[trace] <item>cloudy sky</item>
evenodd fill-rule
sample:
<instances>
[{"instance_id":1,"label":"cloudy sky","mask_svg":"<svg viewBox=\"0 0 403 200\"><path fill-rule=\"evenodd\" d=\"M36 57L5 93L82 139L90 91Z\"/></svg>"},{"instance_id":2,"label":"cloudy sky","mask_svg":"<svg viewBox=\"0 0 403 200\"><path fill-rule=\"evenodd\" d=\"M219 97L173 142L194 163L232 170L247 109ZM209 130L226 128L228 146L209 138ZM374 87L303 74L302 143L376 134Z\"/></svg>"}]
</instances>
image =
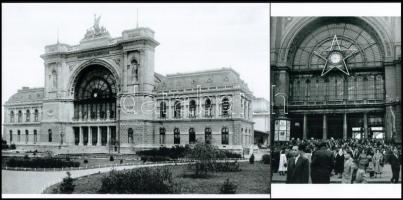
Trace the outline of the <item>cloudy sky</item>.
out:
<instances>
[{"instance_id":1,"label":"cloudy sky","mask_svg":"<svg viewBox=\"0 0 403 200\"><path fill-rule=\"evenodd\" d=\"M180 72L181 73L227 67L231 67L240 73L241 78L245 81L257 97L269 98L269 4L124 4L2 4L2 105L12 95L24 86L35 87L44 87L44 65L40 55L44 53L44 46L56 43L58 28L60 42L75 45L83 38L86 30L93 25L94 14L101 15L100 25L105 27L113 37L120 37L123 30L135 28L137 21L137 8L139 12L139 26L148 27L155 31L155 39L161 43L156 49L155 60L155 71L164 75Z\"/></svg>"}]
</instances>

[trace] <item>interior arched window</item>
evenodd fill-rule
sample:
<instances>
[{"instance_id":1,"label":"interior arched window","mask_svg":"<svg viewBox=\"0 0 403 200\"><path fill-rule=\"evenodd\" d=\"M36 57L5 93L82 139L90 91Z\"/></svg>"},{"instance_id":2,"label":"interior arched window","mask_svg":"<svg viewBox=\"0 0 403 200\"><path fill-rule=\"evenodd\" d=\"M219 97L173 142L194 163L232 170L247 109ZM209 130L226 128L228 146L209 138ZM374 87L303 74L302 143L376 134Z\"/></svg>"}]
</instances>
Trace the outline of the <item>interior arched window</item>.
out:
<instances>
[{"instance_id":1,"label":"interior arched window","mask_svg":"<svg viewBox=\"0 0 403 200\"><path fill-rule=\"evenodd\" d=\"M10 114L10 123L14 123L14 111L11 111Z\"/></svg>"},{"instance_id":2,"label":"interior arched window","mask_svg":"<svg viewBox=\"0 0 403 200\"><path fill-rule=\"evenodd\" d=\"M30 110L26 110L26 122L29 122L30 120Z\"/></svg>"},{"instance_id":3,"label":"interior arched window","mask_svg":"<svg viewBox=\"0 0 403 200\"><path fill-rule=\"evenodd\" d=\"M34 115L34 121L37 122L38 122L39 114L38 110L36 109L35 108Z\"/></svg>"},{"instance_id":4,"label":"interior arched window","mask_svg":"<svg viewBox=\"0 0 403 200\"><path fill-rule=\"evenodd\" d=\"M228 98L226 97L225 96L222 100L221 111L222 116L225 117L229 117L230 113L229 114L230 110L230 103Z\"/></svg>"},{"instance_id":5,"label":"interior arched window","mask_svg":"<svg viewBox=\"0 0 403 200\"><path fill-rule=\"evenodd\" d=\"M191 118L195 118L196 116L196 104L195 100L191 100L189 103L189 117Z\"/></svg>"},{"instance_id":6,"label":"interior arched window","mask_svg":"<svg viewBox=\"0 0 403 200\"><path fill-rule=\"evenodd\" d=\"M205 117L211 117L212 115L212 106L210 98L207 98L205 101Z\"/></svg>"},{"instance_id":7,"label":"interior arched window","mask_svg":"<svg viewBox=\"0 0 403 200\"><path fill-rule=\"evenodd\" d=\"M166 118L166 113L167 107L165 102L164 101L160 103L160 118Z\"/></svg>"},{"instance_id":8,"label":"interior arched window","mask_svg":"<svg viewBox=\"0 0 403 200\"><path fill-rule=\"evenodd\" d=\"M174 118L181 118L181 105L180 101L176 101L174 105Z\"/></svg>"},{"instance_id":9,"label":"interior arched window","mask_svg":"<svg viewBox=\"0 0 403 200\"><path fill-rule=\"evenodd\" d=\"M21 123L22 121L22 112L20 109L18 112L18 122Z\"/></svg>"}]
</instances>

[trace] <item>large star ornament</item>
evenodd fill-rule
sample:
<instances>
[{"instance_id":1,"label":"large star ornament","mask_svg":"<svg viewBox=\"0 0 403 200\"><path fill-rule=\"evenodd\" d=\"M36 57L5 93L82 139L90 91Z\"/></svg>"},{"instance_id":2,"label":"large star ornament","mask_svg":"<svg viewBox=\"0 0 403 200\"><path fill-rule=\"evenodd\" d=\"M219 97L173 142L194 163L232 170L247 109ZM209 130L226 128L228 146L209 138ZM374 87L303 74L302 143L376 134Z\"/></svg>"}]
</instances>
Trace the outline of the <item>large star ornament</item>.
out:
<instances>
[{"instance_id":1,"label":"large star ornament","mask_svg":"<svg viewBox=\"0 0 403 200\"><path fill-rule=\"evenodd\" d=\"M324 51L328 52L326 57L323 56L319 53L315 51L313 53L317 56L325 61L321 76L323 76L333 69L333 68L337 68L338 69L342 72L349 76L349 71L346 62L347 59L359 51L355 50L357 49L346 49L342 50L339 44L339 42L336 35L334 35L331 45L329 49Z\"/></svg>"}]
</instances>

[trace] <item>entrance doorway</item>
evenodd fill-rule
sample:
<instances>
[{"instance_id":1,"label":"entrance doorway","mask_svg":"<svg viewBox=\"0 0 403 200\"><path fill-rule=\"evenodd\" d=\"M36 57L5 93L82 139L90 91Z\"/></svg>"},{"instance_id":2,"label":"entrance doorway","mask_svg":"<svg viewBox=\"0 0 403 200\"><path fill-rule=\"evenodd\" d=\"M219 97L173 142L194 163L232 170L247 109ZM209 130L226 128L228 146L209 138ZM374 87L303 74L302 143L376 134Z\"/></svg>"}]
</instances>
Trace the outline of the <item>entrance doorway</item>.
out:
<instances>
[{"instance_id":1,"label":"entrance doorway","mask_svg":"<svg viewBox=\"0 0 403 200\"><path fill-rule=\"evenodd\" d=\"M327 117L327 128L328 138L340 139L343 138L343 115L339 114L328 114Z\"/></svg>"},{"instance_id":2,"label":"entrance doorway","mask_svg":"<svg viewBox=\"0 0 403 200\"><path fill-rule=\"evenodd\" d=\"M308 127L307 132L307 136L308 138L312 138L321 139L323 136L323 116L321 115L308 115L307 126Z\"/></svg>"}]
</instances>

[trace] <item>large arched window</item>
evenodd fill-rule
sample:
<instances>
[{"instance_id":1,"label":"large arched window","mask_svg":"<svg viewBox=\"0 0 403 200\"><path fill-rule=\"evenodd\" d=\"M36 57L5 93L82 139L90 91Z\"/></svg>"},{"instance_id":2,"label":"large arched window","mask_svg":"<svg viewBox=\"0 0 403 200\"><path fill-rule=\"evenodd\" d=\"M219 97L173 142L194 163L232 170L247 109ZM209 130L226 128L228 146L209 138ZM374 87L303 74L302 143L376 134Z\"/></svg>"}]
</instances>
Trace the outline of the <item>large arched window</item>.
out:
<instances>
[{"instance_id":1,"label":"large arched window","mask_svg":"<svg viewBox=\"0 0 403 200\"><path fill-rule=\"evenodd\" d=\"M207 127L206 129L205 127L205 143L207 144L211 144L212 140L212 135L211 128Z\"/></svg>"},{"instance_id":2,"label":"large arched window","mask_svg":"<svg viewBox=\"0 0 403 200\"><path fill-rule=\"evenodd\" d=\"M22 121L22 112L20 109L18 112L18 122L21 123Z\"/></svg>"},{"instance_id":3,"label":"large arched window","mask_svg":"<svg viewBox=\"0 0 403 200\"><path fill-rule=\"evenodd\" d=\"M38 130L34 129L34 144L38 143L37 142L37 131Z\"/></svg>"},{"instance_id":4,"label":"large arched window","mask_svg":"<svg viewBox=\"0 0 403 200\"><path fill-rule=\"evenodd\" d=\"M174 131L174 144L180 144L180 132L179 128L175 128Z\"/></svg>"},{"instance_id":5,"label":"large arched window","mask_svg":"<svg viewBox=\"0 0 403 200\"><path fill-rule=\"evenodd\" d=\"M223 127L222 130L222 144L224 145L228 145L229 143L229 132L227 127Z\"/></svg>"},{"instance_id":6,"label":"large arched window","mask_svg":"<svg viewBox=\"0 0 403 200\"><path fill-rule=\"evenodd\" d=\"M196 104L195 100L190 100L189 105L189 118L195 118L196 116Z\"/></svg>"},{"instance_id":7,"label":"large arched window","mask_svg":"<svg viewBox=\"0 0 403 200\"><path fill-rule=\"evenodd\" d=\"M160 118L166 118L166 113L167 107L165 102L161 102L160 105Z\"/></svg>"},{"instance_id":8,"label":"large arched window","mask_svg":"<svg viewBox=\"0 0 403 200\"><path fill-rule=\"evenodd\" d=\"M48 129L48 142L52 142L52 130L50 129Z\"/></svg>"},{"instance_id":9,"label":"large arched window","mask_svg":"<svg viewBox=\"0 0 403 200\"><path fill-rule=\"evenodd\" d=\"M226 97L225 97L222 99L221 112L222 117L229 117L230 115L230 103L228 98Z\"/></svg>"},{"instance_id":10,"label":"large arched window","mask_svg":"<svg viewBox=\"0 0 403 200\"><path fill-rule=\"evenodd\" d=\"M107 117L107 113L109 113L109 118L113 120L116 116L116 95L118 90L115 77L113 75L108 69L102 66L97 65L93 65L87 67L80 72L74 83L74 118L77 120L95 120L99 118L105 119Z\"/></svg>"},{"instance_id":11,"label":"large arched window","mask_svg":"<svg viewBox=\"0 0 403 200\"><path fill-rule=\"evenodd\" d=\"M14 111L11 111L10 114L10 123L14 123Z\"/></svg>"},{"instance_id":12,"label":"large arched window","mask_svg":"<svg viewBox=\"0 0 403 200\"><path fill-rule=\"evenodd\" d=\"M210 98L207 98L205 101L205 117L212 117L212 104Z\"/></svg>"},{"instance_id":13,"label":"large arched window","mask_svg":"<svg viewBox=\"0 0 403 200\"><path fill-rule=\"evenodd\" d=\"M38 110L36 109L35 108L34 115L34 121L37 122L38 122L39 114Z\"/></svg>"},{"instance_id":14,"label":"large arched window","mask_svg":"<svg viewBox=\"0 0 403 200\"><path fill-rule=\"evenodd\" d=\"M196 141L196 136L194 128L190 128L189 131L189 144L194 144Z\"/></svg>"},{"instance_id":15,"label":"large arched window","mask_svg":"<svg viewBox=\"0 0 403 200\"><path fill-rule=\"evenodd\" d=\"M365 99L371 100L382 99L382 95L377 96L377 75L384 76L383 66L385 51L382 46L383 41L372 25L357 17L338 17L336 21L334 17L322 17L316 19L299 30L289 45L290 49L286 51L287 59L288 63L291 67L290 74L290 82L292 89L290 92L292 101L301 101L299 93L303 91L297 84L305 84L301 80L307 75L320 76L317 95L312 92L307 101L315 99L312 96L316 96L315 100L324 102L324 100L335 101L341 101L347 99L347 103L363 103ZM384 86L384 82L382 86L379 83L379 91ZM311 84L314 84L313 78Z\"/></svg>"},{"instance_id":16,"label":"large arched window","mask_svg":"<svg viewBox=\"0 0 403 200\"><path fill-rule=\"evenodd\" d=\"M176 101L174 105L174 118L181 118L181 109L182 107L180 101Z\"/></svg>"},{"instance_id":17,"label":"large arched window","mask_svg":"<svg viewBox=\"0 0 403 200\"><path fill-rule=\"evenodd\" d=\"M29 131L27 130L25 130L25 143L27 144L29 140Z\"/></svg>"},{"instance_id":18,"label":"large arched window","mask_svg":"<svg viewBox=\"0 0 403 200\"><path fill-rule=\"evenodd\" d=\"M128 143L131 144L133 143L133 130L134 129L130 128L128 130Z\"/></svg>"},{"instance_id":19,"label":"large arched window","mask_svg":"<svg viewBox=\"0 0 403 200\"><path fill-rule=\"evenodd\" d=\"M26 110L26 122L29 122L30 120L30 110Z\"/></svg>"},{"instance_id":20,"label":"large arched window","mask_svg":"<svg viewBox=\"0 0 403 200\"><path fill-rule=\"evenodd\" d=\"M166 142L166 138L165 133L166 131L164 127L161 127L160 130L160 144L165 144Z\"/></svg>"}]
</instances>

